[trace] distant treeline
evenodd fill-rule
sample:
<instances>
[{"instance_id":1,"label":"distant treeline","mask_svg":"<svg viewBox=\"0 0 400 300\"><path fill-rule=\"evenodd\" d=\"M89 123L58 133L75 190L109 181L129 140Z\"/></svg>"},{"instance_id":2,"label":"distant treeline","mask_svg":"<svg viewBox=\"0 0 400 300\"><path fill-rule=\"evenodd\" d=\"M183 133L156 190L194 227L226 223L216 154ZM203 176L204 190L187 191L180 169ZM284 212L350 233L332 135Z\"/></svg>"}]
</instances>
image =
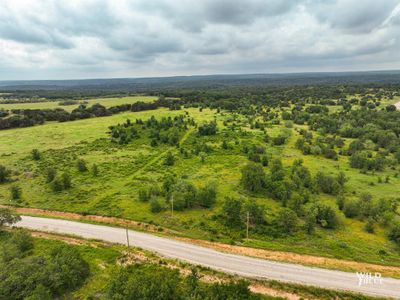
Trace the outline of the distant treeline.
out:
<instances>
[{"instance_id":1,"label":"distant treeline","mask_svg":"<svg viewBox=\"0 0 400 300\"><path fill-rule=\"evenodd\" d=\"M325 85L303 86L254 86L226 87L215 84L204 88L191 89L186 87L180 87L161 89L154 89L146 94L152 96L159 96L158 100L152 103L136 102L138 103L115 106L108 109L100 105L95 105L91 107L81 106L70 113L61 109L47 110L14 110L10 112L0 111L0 129L30 126L48 121L67 121L86 118L111 115L123 111L136 111L156 109L160 107L167 107L171 109L179 109L182 105L189 107L220 109L237 112L249 116L256 114L266 116L272 107L289 108L292 104L296 106L293 112L294 119L304 119L306 114L325 113L327 109L322 106L339 105L347 109L353 105L359 104L369 109L381 109L380 104L382 99L392 99L400 94L400 85L373 86L357 85ZM73 91L22 91L13 95L23 97L47 97L62 98L68 95L72 96ZM111 93L98 90L95 95L102 97ZM314 105L303 112L301 108L310 104ZM72 99L76 96L82 96L82 91L75 91L76 95ZM181 99L172 101L164 97ZM319 111L311 111L316 108Z\"/></svg>"},{"instance_id":2,"label":"distant treeline","mask_svg":"<svg viewBox=\"0 0 400 300\"><path fill-rule=\"evenodd\" d=\"M165 107L173 110L180 107L180 100L167 100L163 97L158 98L160 99L150 103L142 102L141 101L131 104L124 104L107 108L99 104L94 104L93 106L89 107L82 105L70 112L68 112L61 108L51 109L14 109L9 111L5 110L0 110L0 129L6 129L26 127L42 124L48 121L53 121L64 122L97 117L108 116L126 111L133 111L133 112L149 110L154 110L161 107Z\"/></svg>"},{"instance_id":3,"label":"distant treeline","mask_svg":"<svg viewBox=\"0 0 400 300\"><path fill-rule=\"evenodd\" d=\"M278 74L258 74L224 75L185 76L150 78L125 78L103 79L75 80L9 81L0 81L0 89L6 92L25 91L47 91L54 95L61 92L65 93L97 96L101 93L146 93L157 90L180 89L228 88L239 87L258 87L285 86L289 87L319 85L344 85L348 84L357 85L363 84L368 85L383 85L398 84L400 81L400 71L378 71L376 72L352 72L318 73Z\"/></svg>"}]
</instances>

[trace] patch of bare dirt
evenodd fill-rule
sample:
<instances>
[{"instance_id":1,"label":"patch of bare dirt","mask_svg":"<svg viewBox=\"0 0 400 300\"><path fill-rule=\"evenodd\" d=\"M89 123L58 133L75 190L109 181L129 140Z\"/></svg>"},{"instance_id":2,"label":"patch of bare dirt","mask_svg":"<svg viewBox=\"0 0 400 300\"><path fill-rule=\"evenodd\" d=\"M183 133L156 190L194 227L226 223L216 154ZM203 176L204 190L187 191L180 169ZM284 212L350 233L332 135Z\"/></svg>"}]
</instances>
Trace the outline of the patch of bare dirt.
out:
<instances>
[{"instance_id":1,"label":"patch of bare dirt","mask_svg":"<svg viewBox=\"0 0 400 300\"><path fill-rule=\"evenodd\" d=\"M117 261L117 265L124 266L133 265L131 264L139 263L143 263L149 261L149 258L144 255L144 254L140 252L124 251L123 250L121 257L119 257Z\"/></svg>"},{"instance_id":2,"label":"patch of bare dirt","mask_svg":"<svg viewBox=\"0 0 400 300\"><path fill-rule=\"evenodd\" d=\"M294 294L283 291L275 289L259 284L251 284L249 287L252 292L275 297L279 297L284 298L290 300L296 300L303 299L307 300L308 299Z\"/></svg>"},{"instance_id":3,"label":"patch of bare dirt","mask_svg":"<svg viewBox=\"0 0 400 300\"><path fill-rule=\"evenodd\" d=\"M139 228L143 230L154 232L159 232L161 227L154 225L123 219L112 217L101 216L93 215L84 215L76 213L64 212L58 211L46 210L34 208L25 208L17 207L17 208L1 205L0 207L5 207L14 209L17 213L21 214L32 215L44 216L48 217L61 218L73 220L89 221L109 224L118 225L124 227L134 227ZM168 232L164 229L162 230Z\"/></svg>"}]
</instances>

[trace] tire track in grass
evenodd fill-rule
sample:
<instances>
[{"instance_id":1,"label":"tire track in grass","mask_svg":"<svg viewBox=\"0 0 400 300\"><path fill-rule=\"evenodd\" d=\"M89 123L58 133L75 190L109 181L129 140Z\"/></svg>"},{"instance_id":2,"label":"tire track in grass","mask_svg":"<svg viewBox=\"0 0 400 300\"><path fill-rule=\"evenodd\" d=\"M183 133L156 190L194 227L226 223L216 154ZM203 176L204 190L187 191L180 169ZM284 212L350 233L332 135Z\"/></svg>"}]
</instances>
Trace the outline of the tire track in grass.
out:
<instances>
[{"instance_id":1,"label":"tire track in grass","mask_svg":"<svg viewBox=\"0 0 400 300\"><path fill-rule=\"evenodd\" d=\"M144 165L135 171L132 175L132 179L135 179L137 175L144 171L148 168L156 163L167 154L170 150L171 149L166 149L168 150L163 151L159 154L153 158L148 162ZM194 130L194 128L189 128L184 134L179 142L179 146L182 146L183 144Z\"/></svg>"}]
</instances>

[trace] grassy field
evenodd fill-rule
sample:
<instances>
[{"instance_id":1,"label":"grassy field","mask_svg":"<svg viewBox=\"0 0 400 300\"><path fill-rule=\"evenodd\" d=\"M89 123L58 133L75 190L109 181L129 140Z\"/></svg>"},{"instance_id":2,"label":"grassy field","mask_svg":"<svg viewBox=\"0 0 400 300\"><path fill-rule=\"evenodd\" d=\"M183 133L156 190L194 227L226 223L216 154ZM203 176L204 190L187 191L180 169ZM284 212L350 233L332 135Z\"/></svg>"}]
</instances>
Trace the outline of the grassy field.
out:
<instances>
[{"instance_id":1,"label":"grassy field","mask_svg":"<svg viewBox=\"0 0 400 300\"><path fill-rule=\"evenodd\" d=\"M128 96L130 97L110 98L103 98L84 100L79 100L77 104L71 105L59 105L60 101L35 102L33 103L14 103L10 104L0 103L0 109L10 110L13 109L50 109L61 108L69 112L78 107L80 103L83 103L89 107L95 104L100 104L108 108L114 106L125 104L129 104L134 103L139 101L146 102L150 102L155 101L158 97L146 96Z\"/></svg>"},{"instance_id":2,"label":"grassy field","mask_svg":"<svg viewBox=\"0 0 400 300\"><path fill-rule=\"evenodd\" d=\"M244 232L231 232L213 218L218 213L225 196L240 196L252 199L266 207L267 219L273 217L280 208L280 204L268 197L246 193L240 185L240 169L249 161L242 151L244 143L263 144L261 131L254 129L243 123L243 134L237 135L227 130L222 122L232 117L229 113L206 109L202 111L192 108L179 111L170 111L166 109L151 111L121 113L109 117L95 118L62 123L50 123L33 127L0 131L0 163L13 170L13 182L0 185L0 204L11 204L9 187L17 182L22 189L22 201L19 205L50 209L120 217L145 222L151 222L175 230L180 234L191 237L239 243L249 246L302 253L389 265L400 266L399 250L394 244L388 241L382 228L377 228L375 235L367 233L363 230L364 222L342 217L344 226L337 230L317 229L316 234L310 235L300 232L292 236L278 238L256 235L244 241ZM157 117L182 115L185 111L200 124L216 119L220 130L216 136L200 138L214 149L205 156L204 163L196 154L184 158L175 147L164 145L150 147L148 136L142 136L126 146L113 143L109 141L108 127L129 119L133 121L137 118L146 119L153 115ZM267 153L273 157L281 157L285 166L290 166L295 159L301 158L314 175L319 170L333 174L343 171L349 179L345 191L347 197L354 198L366 190L376 197L397 197L400 186L400 179L394 177L395 169L373 174L361 174L358 170L350 168L346 157L340 156L338 162L318 156L305 156L293 146L299 135L297 131L300 126L293 126L289 141L283 146L267 146ZM218 184L217 204L211 209L193 209L175 213L172 219L169 211L154 214L150 212L148 203L138 201L138 188L159 184L166 174L174 174L199 186L211 181ZM45 181L44 171L50 165L61 171L68 171L72 176L73 187L69 191L53 192ZM83 158L90 166L95 162L99 168L99 176L95 177L89 172L77 172L75 165L77 158ZM180 139L180 148L190 148L198 137L196 128L190 127ZM177 158L176 164L169 167L162 164L167 151L172 151ZM270 125L267 131L270 136L275 136L287 129L282 125ZM34 147L42 152L42 159L36 162L31 159L30 152ZM319 200L334 203L334 197L319 193ZM378 176L391 176L390 183L378 183ZM224 138L231 147L226 150L220 146Z\"/></svg>"}]
</instances>

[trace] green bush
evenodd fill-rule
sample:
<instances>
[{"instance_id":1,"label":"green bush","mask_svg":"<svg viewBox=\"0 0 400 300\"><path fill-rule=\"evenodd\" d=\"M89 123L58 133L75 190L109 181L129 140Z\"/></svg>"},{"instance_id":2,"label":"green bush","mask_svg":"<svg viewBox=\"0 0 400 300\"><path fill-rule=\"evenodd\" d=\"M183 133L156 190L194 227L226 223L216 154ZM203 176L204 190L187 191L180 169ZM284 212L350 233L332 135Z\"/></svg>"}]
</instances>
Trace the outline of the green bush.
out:
<instances>
[{"instance_id":1,"label":"green bush","mask_svg":"<svg viewBox=\"0 0 400 300\"><path fill-rule=\"evenodd\" d=\"M178 270L174 270L167 268L150 264L144 265L137 264L118 269L112 278L107 288L107 299L116 300L124 299L159 300L209 299L218 300L234 299L249 300L262 300L261 296L251 293L249 289L249 284L245 281L210 284L200 283L198 273L192 270L192 274L185 278L180 275Z\"/></svg>"},{"instance_id":2,"label":"green bush","mask_svg":"<svg viewBox=\"0 0 400 300\"><path fill-rule=\"evenodd\" d=\"M343 206L343 212L345 216L349 218L353 218L358 216L360 212L360 209L358 201L353 200L349 200L345 202Z\"/></svg>"},{"instance_id":3,"label":"green bush","mask_svg":"<svg viewBox=\"0 0 400 300\"><path fill-rule=\"evenodd\" d=\"M31 153L32 155L32 159L37 161L38 160L42 159L41 158L41 154L38 149L33 149Z\"/></svg>"},{"instance_id":4,"label":"green bush","mask_svg":"<svg viewBox=\"0 0 400 300\"><path fill-rule=\"evenodd\" d=\"M82 285L89 274L89 269L88 265L81 257L75 248L65 245L52 249L50 256L29 256L25 257L14 251L14 258L0 264L0 299L48 299L49 296L54 299L61 295ZM19 249L27 251L31 248L30 240L25 240L26 235L21 234L17 237L13 237L10 243L13 245L17 242Z\"/></svg>"},{"instance_id":5,"label":"green bush","mask_svg":"<svg viewBox=\"0 0 400 300\"><path fill-rule=\"evenodd\" d=\"M287 208L284 208L279 211L275 221L277 225L283 233L288 234L292 234L296 232L298 228L299 220L296 213L292 210Z\"/></svg>"},{"instance_id":6,"label":"green bush","mask_svg":"<svg viewBox=\"0 0 400 300\"><path fill-rule=\"evenodd\" d=\"M260 192L265 186L265 173L261 165L253 162L250 162L243 167L241 171L242 174L241 181L245 189L252 192Z\"/></svg>"},{"instance_id":7,"label":"green bush","mask_svg":"<svg viewBox=\"0 0 400 300\"><path fill-rule=\"evenodd\" d=\"M152 198L150 201L150 210L152 213L156 213L161 212L164 208L161 202L159 202L161 201L155 198Z\"/></svg>"},{"instance_id":8,"label":"green bush","mask_svg":"<svg viewBox=\"0 0 400 300\"><path fill-rule=\"evenodd\" d=\"M390 230L389 228L388 237L389 239L394 242L399 246L400 246L400 222L395 222L397 223L392 224Z\"/></svg>"},{"instance_id":9,"label":"green bush","mask_svg":"<svg viewBox=\"0 0 400 300\"><path fill-rule=\"evenodd\" d=\"M47 183L48 183L52 182L55 178L57 174L57 171L53 168L51 167L46 170L46 179Z\"/></svg>"},{"instance_id":10,"label":"green bush","mask_svg":"<svg viewBox=\"0 0 400 300\"><path fill-rule=\"evenodd\" d=\"M9 169L2 165L0 165L0 183L4 183L8 181L11 174L11 171Z\"/></svg>"},{"instance_id":11,"label":"green bush","mask_svg":"<svg viewBox=\"0 0 400 300\"><path fill-rule=\"evenodd\" d=\"M79 172L84 172L88 170L86 164L86 162L82 159L78 159L76 163L77 168Z\"/></svg>"},{"instance_id":12,"label":"green bush","mask_svg":"<svg viewBox=\"0 0 400 300\"><path fill-rule=\"evenodd\" d=\"M317 224L324 228L333 229L337 228L340 224L340 220L338 215L334 208L328 205L323 203L318 202L316 203L315 203L311 206L310 210L313 216L315 216L315 220Z\"/></svg>"},{"instance_id":13,"label":"green bush","mask_svg":"<svg viewBox=\"0 0 400 300\"><path fill-rule=\"evenodd\" d=\"M10 187L10 195L12 200L17 201L15 200L20 200L21 198L22 193L22 189L18 186L16 185L14 185Z\"/></svg>"}]
</instances>

